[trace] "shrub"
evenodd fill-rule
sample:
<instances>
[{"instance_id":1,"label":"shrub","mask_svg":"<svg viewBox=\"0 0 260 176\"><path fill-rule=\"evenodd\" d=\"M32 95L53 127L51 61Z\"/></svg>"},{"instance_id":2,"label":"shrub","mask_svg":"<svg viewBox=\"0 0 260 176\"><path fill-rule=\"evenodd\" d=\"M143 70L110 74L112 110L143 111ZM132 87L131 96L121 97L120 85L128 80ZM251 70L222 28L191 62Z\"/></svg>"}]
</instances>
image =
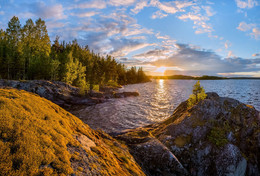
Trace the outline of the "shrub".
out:
<instances>
[{"instance_id":1,"label":"shrub","mask_svg":"<svg viewBox=\"0 0 260 176\"><path fill-rule=\"evenodd\" d=\"M210 142L214 144L219 147L223 146L228 143L228 140L226 138L225 130L221 129L223 128L217 127L213 127L208 136L207 136Z\"/></svg>"},{"instance_id":2,"label":"shrub","mask_svg":"<svg viewBox=\"0 0 260 176\"><path fill-rule=\"evenodd\" d=\"M119 86L118 83L112 80L109 80L106 85L108 86L117 87Z\"/></svg>"}]
</instances>

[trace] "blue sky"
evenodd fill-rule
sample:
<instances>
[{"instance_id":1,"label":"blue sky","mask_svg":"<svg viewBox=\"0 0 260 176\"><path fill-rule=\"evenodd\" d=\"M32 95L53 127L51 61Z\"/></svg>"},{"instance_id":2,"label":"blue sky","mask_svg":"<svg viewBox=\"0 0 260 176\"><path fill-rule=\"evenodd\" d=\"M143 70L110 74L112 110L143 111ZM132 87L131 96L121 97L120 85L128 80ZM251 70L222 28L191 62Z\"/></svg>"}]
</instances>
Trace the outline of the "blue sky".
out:
<instances>
[{"instance_id":1,"label":"blue sky","mask_svg":"<svg viewBox=\"0 0 260 176\"><path fill-rule=\"evenodd\" d=\"M80 44L89 46L93 50L102 54L109 54L128 66L142 66L144 70L151 74L163 74L164 70L166 75L175 74L200 75L249 76L260 76L260 0L176 0L172 1L164 0L50 0L39 0L35 1L21 0L0 0L0 28L5 29L9 20L14 16L18 16L23 25L28 18L35 20L40 17L46 21L48 31L52 41L57 34L61 40L70 41L76 38Z\"/></svg>"}]
</instances>

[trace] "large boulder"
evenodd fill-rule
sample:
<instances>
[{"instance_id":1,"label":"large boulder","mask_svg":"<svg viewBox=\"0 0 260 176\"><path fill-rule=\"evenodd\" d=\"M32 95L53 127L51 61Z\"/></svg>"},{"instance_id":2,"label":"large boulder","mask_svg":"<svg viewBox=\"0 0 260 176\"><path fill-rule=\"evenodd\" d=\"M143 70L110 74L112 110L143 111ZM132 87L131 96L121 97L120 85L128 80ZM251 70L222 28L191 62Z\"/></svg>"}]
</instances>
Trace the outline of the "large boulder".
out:
<instances>
[{"instance_id":1,"label":"large boulder","mask_svg":"<svg viewBox=\"0 0 260 176\"><path fill-rule=\"evenodd\" d=\"M139 96L139 93L137 92L116 92L115 94L114 92L114 97L117 98L123 98L133 96Z\"/></svg>"},{"instance_id":2,"label":"large boulder","mask_svg":"<svg viewBox=\"0 0 260 176\"><path fill-rule=\"evenodd\" d=\"M135 147L146 144L150 144L149 148L158 148L156 144L152 141L158 140L176 157L178 161L190 175L259 175L260 156L259 133L259 127L260 118L259 113L254 107L242 103L236 100L230 98L220 97L215 92L207 93L207 98L192 107L187 107L187 101L180 104L176 109L171 117L163 122L136 130L132 130L118 136L118 138L125 141L131 149L131 153L139 160L147 155L141 150ZM159 170L164 170L163 164L167 165L168 161L164 158L164 151L160 155L154 155L153 161L160 161L162 164L157 165ZM154 175L154 168L149 168L147 165L144 167L149 174ZM177 170L167 172L167 173L180 174ZM147 134L145 138L140 134ZM135 141L134 146L131 142Z\"/></svg>"},{"instance_id":3,"label":"large boulder","mask_svg":"<svg viewBox=\"0 0 260 176\"><path fill-rule=\"evenodd\" d=\"M143 168L147 175L188 175L187 171L172 152L162 143L157 139L151 136L151 133L147 129L140 128L132 130L129 130L122 135L117 135L117 139L125 141L131 149L130 151L131 153L139 164Z\"/></svg>"}]
</instances>

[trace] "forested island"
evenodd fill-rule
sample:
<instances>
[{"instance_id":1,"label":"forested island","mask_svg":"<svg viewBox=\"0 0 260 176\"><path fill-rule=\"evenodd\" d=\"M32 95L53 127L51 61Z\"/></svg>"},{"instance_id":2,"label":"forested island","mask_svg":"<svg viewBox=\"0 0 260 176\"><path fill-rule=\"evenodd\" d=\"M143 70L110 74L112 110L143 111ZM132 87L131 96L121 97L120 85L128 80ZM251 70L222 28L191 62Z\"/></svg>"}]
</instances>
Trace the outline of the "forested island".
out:
<instances>
[{"instance_id":1,"label":"forested island","mask_svg":"<svg viewBox=\"0 0 260 176\"><path fill-rule=\"evenodd\" d=\"M46 80L61 81L79 87L84 91L95 89L97 87L106 85L110 86L114 86L137 83L150 81L148 77L141 68L133 67L127 70L126 66L116 61L112 56L108 55L104 56L91 50L88 46L82 46L75 40L68 43L64 41L60 42L58 35L52 44L46 27L45 21L40 18L34 22L30 19L28 19L23 27L21 24L18 17L14 16L9 22L6 30L0 29L0 79L25 80L37 80L41 79Z\"/></svg>"},{"instance_id":2,"label":"forested island","mask_svg":"<svg viewBox=\"0 0 260 176\"><path fill-rule=\"evenodd\" d=\"M205 75L201 76L196 76L180 75L173 75L169 76L151 76L151 78L156 79L177 79L194 80L215 80L232 79L260 79L260 77L228 77L212 76Z\"/></svg>"}]
</instances>

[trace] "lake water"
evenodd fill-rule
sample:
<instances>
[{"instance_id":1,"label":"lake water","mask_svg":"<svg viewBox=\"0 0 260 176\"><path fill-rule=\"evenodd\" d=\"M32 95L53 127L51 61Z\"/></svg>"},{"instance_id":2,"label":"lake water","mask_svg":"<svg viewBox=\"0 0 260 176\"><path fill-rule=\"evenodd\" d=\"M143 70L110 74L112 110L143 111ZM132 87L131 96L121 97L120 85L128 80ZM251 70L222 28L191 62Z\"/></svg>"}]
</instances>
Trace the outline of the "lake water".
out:
<instances>
[{"instance_id":1,"label":"lake water","mask_svg":"<svg viewBox=\"0 0 260 176\"><path fill-rule=\"evenodd\" d=\"M75 114L94 129L98 129L99 128L107 132L118 132L126 129L138 127L152 123L161 121L169 117L177 106L183 101L189 98L189 96L192 92L193 85L196 83L196 80L160 80L158 79L148 83L128 85L121 89L120 91L138 91L141 96L116 99L112 99L107 102L84 108L76 112ZM252 105L258 110L260 110L260 80L200 80L201 84L204 88L206 92L217 92L219 95L236 99L244 103Z\"/></svg>"}]
</instances>

